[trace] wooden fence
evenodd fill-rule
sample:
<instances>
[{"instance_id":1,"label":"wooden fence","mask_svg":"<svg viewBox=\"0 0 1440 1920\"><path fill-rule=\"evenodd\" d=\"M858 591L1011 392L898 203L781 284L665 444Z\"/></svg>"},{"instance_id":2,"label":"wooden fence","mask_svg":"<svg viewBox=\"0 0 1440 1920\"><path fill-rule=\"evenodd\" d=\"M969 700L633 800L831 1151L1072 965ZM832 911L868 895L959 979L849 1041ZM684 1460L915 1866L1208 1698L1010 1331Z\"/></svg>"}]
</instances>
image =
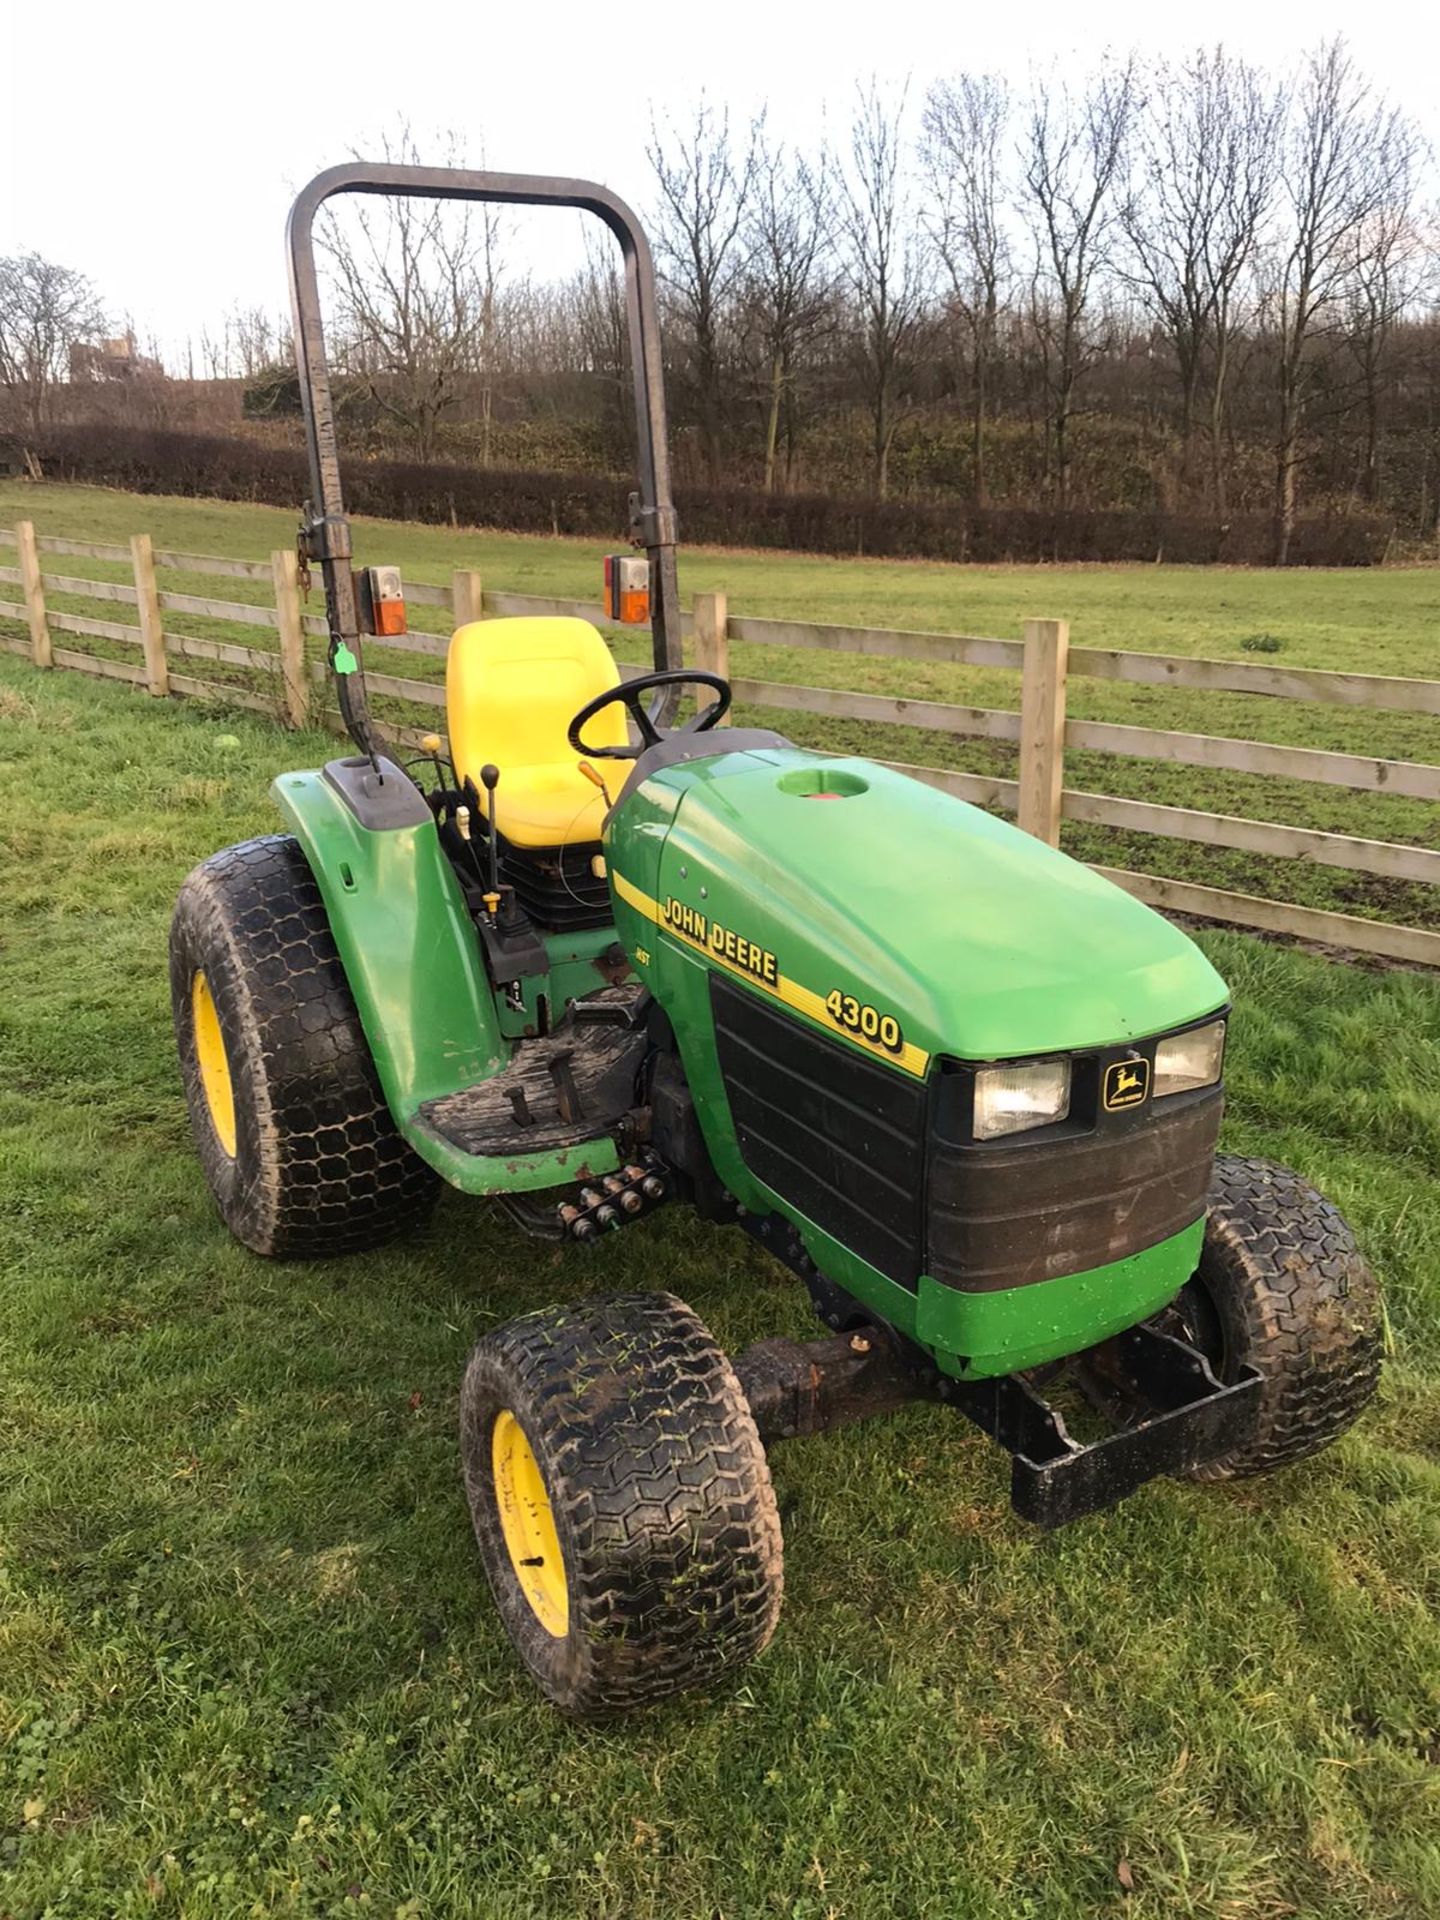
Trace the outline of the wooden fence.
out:
<instances>
[{"instance_id":1,"label":"wooden fence","mask_svg":"<svg viewBox=\"0 0 1440 1920\"><path fill-rule=\"evenodd\" d=\"M1022 640L832 626L730 614L724 593L698 594L682 623L697 663L729 677L729 645L811 650L1017 671L1019 709L996 709L740 677L731 682L737 704L1012 743L1019 761L1015 780L900 761L886 763L963 799L1015 814L1022 828L1056 845L1065 820L1320 864L1401 881L1440 885L1440 853L1434 849L1065 788L1066 748L1440 802L1440 765L1067 717L1065 692L1072 676L1440 717L1440 682L1069 646L1067 622L1028 620ZM303 613L295 554L281 549L262 562L154 550L148 535L138 533L126 547L39 537L26 521L0 533L0 546L16 548L18 565L0 567L0 583L21 588L21 601L0 600L0 616L28 625L28 639L0 637L0 647L27 656L39 667L64 667L144 686L155 696L209 697L274 715L286 725L339 725L314 692L327 678L323 659L307 657L306 638L327 636L326 622ZM1107 876L1154 907L1428 966L1440 966L1440 933L1152 875L1101 867ZM461 569L448 588L407 583L409 604L444 609L455 622L511 614L571 614L605 624L597 605L548 597L484 591L479 573ZM158 589L156 568L265 583L273 604L238 603ZM273 648L253 648L176 633L165 615L192 616L266 628L277 637ZM443 710L444 690L435 682L366 669L372 693ZM128 566L133 586L45 571L41 555L74 556ZM271 691L203 680L174 670L176 658L262 671ZM46 591L134 608L134 625L50 610ZM56 646L55 633L90 636L138 650L137 663ZM371 646L443 658L445 636L415 631ZM404 744L418 744L420 729L390 727Z\"/></svg>"}]
</instances>

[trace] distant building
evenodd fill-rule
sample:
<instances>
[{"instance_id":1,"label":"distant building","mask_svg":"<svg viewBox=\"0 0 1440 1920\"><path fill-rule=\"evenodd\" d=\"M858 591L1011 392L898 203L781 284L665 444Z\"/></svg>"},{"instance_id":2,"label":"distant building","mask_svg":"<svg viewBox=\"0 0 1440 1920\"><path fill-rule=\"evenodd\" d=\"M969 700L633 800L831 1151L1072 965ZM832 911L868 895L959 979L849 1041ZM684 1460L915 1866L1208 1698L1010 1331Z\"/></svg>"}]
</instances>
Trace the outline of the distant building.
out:
<instances>
[{"instance_id":1,"label":"distant building","mask_svg":"<svg viewBox=\"0 0 1440 1920\"><path fill-rule=\"evenodd\" d=\"M122 336L90 344L73 344L69 350L69 376L71 381L122 381L165 378L161 361L138 353L133 331Z\"/></svg>"}]
</instances>

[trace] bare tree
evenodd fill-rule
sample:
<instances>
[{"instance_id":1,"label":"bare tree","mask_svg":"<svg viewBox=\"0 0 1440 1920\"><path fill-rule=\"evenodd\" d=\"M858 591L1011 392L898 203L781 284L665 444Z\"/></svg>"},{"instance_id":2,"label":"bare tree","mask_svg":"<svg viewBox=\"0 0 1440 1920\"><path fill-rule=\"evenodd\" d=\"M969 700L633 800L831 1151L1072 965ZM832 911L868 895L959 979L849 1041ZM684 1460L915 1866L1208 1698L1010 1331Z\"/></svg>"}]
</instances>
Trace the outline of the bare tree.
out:
<instances>
[{"instance_id":1,"label":"bare tree","mask_svg":"<svg viewBox=\"0 0 1440 1920\"><path fill-rule=\"evenodd\" d=\"M499 246L500 224L495 208L481 205L477 222L477 243L471 275L474 298L474 326L470 336L468 370L477 376L481 433L480 464L489 467L492 454L492 438L497 380L502 370L503 343L508 315L501 296L502 263ZM523 299L522 289L511 290Z\"/></svg>"},{"instance_id":2,"label":"bare tree","mask_svg":"<svg viewBox=\"0 0 1440 1920\"><path fill-rule=\"evenodd\" d=\"M1405 139L1396 155L1387 198L1353 237L1354 260L1347 288L1345 326L1346 342L1358 369L1362 399L1362 438L1357 480L1359 494L1372 506L1381 496L1380 458L1383 368L1398 323L1419 293L1427 261L1423 237L1416 221L1415 147Z\"/></svg>"},{"instance_id":3,"label":"bare tree","mask_svg":"<svg viewBox=\"0 0 1440 1920\"><path fill-rule=\"evenodd\" d=\"M72 351L94 341L103 331L105 323L96 291L84 275L31 252L0 259L0 386L8 390L30 430L38 431L48 418L53 387L68 376Z\"/></svg>"},{"instance_id":4,"label":"bare tree","mask_svg":"<svg viewBox=\"0 0 1440 1920\"><path fill-rule=\"evenodd\" d=\"M713 483L721 477L725 368L723 334L733 297L745 268L744 220L755 164L754 139L738 154L732 145L728 112L715 113L702 92L688 132L668 121L664 137L653 120L647 153L660 192L655 227L657 263L686 339L688 364L706 473Z\"/></svg>"},{"instance_id":5,"label":"bare tree","mask_svg":"<svg viewBox=\"0 0 1440 1920\"><path fill-rule=\"evenodd\" d=\"M207 378L252 380L294 360L289 323L257 305L245 306L237 300L223 318L218 339L205 328L200 335L201 360Z\"/></svg>"},{"instance_id":6,"label":"bare tree","mask_svg":"<svg viewBox=\"0 0 1440 1920\"><path fill-rule=\"evenodd\" d=\"M1288 228L1274 260L1267 301L1275 337L1276 402L1273 557L1278 566L1286 563L1294 527L1303 427L1315 369L1315 344L1338 323L1347 286L1373 260L1377 238L1384 230L1383 216L1408 176L1415 145L1413 131L1398 111L1374 97L1339 38L1322 44L1307 60L1292 112L1281 169Z\"/></svg>"},{"instance_id":7,"label":"bare tree","mask_svg":"<svg viewBox=\"0 0 1440 1920\"><path fill-rule=\"evenodd\" d=\"M793 479L798 440L797 387L802 366L817 342L833 329L835 301L834 275L829 263L834 217L829 158L823 146L813 161L768 141L762 124L756 132L752 189L744 236L747 265L744 284L744 305L747 322L758 338L763 361L765 401L764 488L767 493L775 490L778 448L783 424L786 450L786 485Z\"/></svg>"},{"instance_id":8,"label":"bare tree","mask_svg":"<svg viewBox=\"0 0 1440 1920\"><path fill-rule=\"evenodd\" d=\"M580 370L599 384L603 396L602 412L614 452L623 458L633 451L634 425L630 391L629 339L624 285L612 248L585 232L585 264L570 285Z\"/></svg>"},{"instance_id":9,"label":"bare tree","mask_svg":"<svg viewBox=\"0 0 1440 1920\"><path fill-rule=\"evenodd\" d=\"M1070 428L1077 409L1077 387L1107 343L1108 333L1096 294L1097 278L1106 261L1114 224L1127 144L1140 99L1134 56L1092 77L1078 100L1063 83L1034 89L1022 146L1026 203L1037 251L1031 315L1041 350L1053 434L1057 501L1063 507L1070 505L1072 454Z\"/></svg>"},{"instance_id":10,"label":"bare tree","mask_svg":"<svg viewBox=\"0 0 1440 1920\"><path fill-rule=\"evenodd\" d=\"M1255 255L1274 194L1285 99L1256 70L1218 48L1199 50L1177 69L1159 64L1152 77L1134 154L1134 176L1120 216L1127 243L1126 276L1166 336L1174 354L1180 390L1180 480L1183 488L1192 481L1194 438L1207 359L1210 371L1208 419L1214 504L1224 511L1223 432L1238 292Z\"/></svg>"},{"instance_id":11,"label":"bare tree","mask_svg":"<svg viewBox=\"0 0 1440 1920\"><path fill-rule=\"evenodd\" d=\"M327 211L317 236L335 290L337 363L364 381L376 406L399 424L422 462L433 458L442 422L456 405L465 375L485 374L493 361L501 217L495 207L390 197L373 203L366 197L349 210L353 237ZM420 157L407 127L395 141L381 141L385 161L414 164ZM462 165L453 136L448 142L443 165Z\"/></svg>"},{"instance_id":12,"label":"bare tree","mask_svg":"<svg viewBox=\"0 0 1440 1920\"><path fill-rule=\"evenodd\" d=\"M857 92L857 106L851 132L849 163L842 185L841 223L845 269L856 308L856 356L871 426L871 485L877 499L887 497L891 449L905 410L915 354L926 319L926 264L904 167L907 86L888 99L874 78Z\"/></svg>"},{"instance_id":13,"label":"bare tree","mask_svg":"<svg viewBox=\"0 0 1440 1920\"><path fill-rule=\"evenodd\" d=\"M972 496L977 507L987 497L986 436L993 368L997 357L999 315L1011 275L1010 249L1004 223L1003 152L1011 110L1010 92L1004 80L990 74L966 74L932 85L924 109L922 154L928 183L932 237L948 281L952 307L958 313L969 345L972 407Z\"/></svg>"},{"instance_id":14,"label":"bare tree","mask_svg":"<svg viewBox=\"0 0 1440 1920\"><path fill-rule=\"evenodd\" d=\"M1428 289L1430 300L1429 310L1411 330L1410 356L1414 369L1414 426L1419 455L1413 520L1423 538L1440 538L1440 307L1435 298L1438 289L1433 278Z\"/></svg>"}]
</instances>

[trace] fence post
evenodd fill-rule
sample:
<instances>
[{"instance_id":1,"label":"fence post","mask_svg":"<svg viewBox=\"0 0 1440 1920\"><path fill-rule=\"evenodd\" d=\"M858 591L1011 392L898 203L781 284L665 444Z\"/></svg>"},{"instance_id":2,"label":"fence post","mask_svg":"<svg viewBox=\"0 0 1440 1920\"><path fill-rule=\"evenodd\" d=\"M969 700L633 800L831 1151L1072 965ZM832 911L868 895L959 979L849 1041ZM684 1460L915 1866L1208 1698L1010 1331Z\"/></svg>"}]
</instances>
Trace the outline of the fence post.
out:
<instances>
[{"instance_id":1,"label":"fence post","mask_svg":"<svg viewBox=\"0 0 1440 1920\"><path fill-rule=\"evenodd\" d=\"M271 563L276 609L282 684L282 711L285 724L296 729L306 725L308 710L308 689L297 555L294 547L271 551Z\"/></svg>"},{"instance_id":2,"label":"fence post","mask_svg":"<svg viewBox=\"0 0 1440 1920\"><path fill-rule=\"evenodd\" d=\"M693 615L696 667L728 680L729 676L727 593L719 591L694 595ZM728 716L720 724L730 724Z\"/></svg>"},{"instance_id":3,"label":"fence post","mask_svg":"<svg viewBox=\"0 0 1440 1920\"><path fill-rule=\"evenodd\" d=\"M1068 622L1052 620L1027 620L1024 625L1024 653L1021 694L1021 725L1019 759L1018 825L1025 831L1056 847L1060 837L1068 648Z\"/></svg>"},{"instance_id":4,"label":"fence post","mask_svg":"<svg viewBox=\"0 0 1440 1920\"><path fill-rule=\"evenodd\" d=\"M483 618L481 573L477 570L456 568L453 573L452 586L452 596L454 620L457 628Z\"/></svg>"},{"instance_id":5,"label":"fence post","mask_svg":"<svg viewBox=\"0 0 1440 1920\"><path fill-rule=\"evenodd\" d=\"M33 522L19 521L15 529L23 591L28 613L33 664L38 667L51 668L54 663L51 637L47 619L39 555Z\"/></svg>"},{"instance_id":6,"label":"fence post","mask_svg":"<svg viewBox=\"0 0 1440 1920\"><path fill-rule=\"evenodd\" d=\"M155 577L152 541L147 533L133 535L130 543L148 691L155 697L166 697L169 692L169 679L164 636Z\"/></svg>"}]
</instances>

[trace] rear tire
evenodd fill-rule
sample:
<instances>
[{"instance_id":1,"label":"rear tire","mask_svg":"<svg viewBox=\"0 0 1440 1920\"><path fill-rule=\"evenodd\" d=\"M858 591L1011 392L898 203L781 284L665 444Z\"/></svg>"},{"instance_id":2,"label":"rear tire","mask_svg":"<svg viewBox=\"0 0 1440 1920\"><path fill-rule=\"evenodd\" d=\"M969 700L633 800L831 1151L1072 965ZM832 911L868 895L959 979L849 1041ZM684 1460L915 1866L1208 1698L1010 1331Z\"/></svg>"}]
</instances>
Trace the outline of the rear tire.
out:
<instances>
[{"instance_id":1,"label":"rear tire","mask_svg":"<svg viewBox=\"0 0 1440 1920\"><path fill-rule=\"evenodd\" d=\"M735 1371L697 1316L672 1294L634 1294L598 1298L524 1315L482 1338L471 1355L461 1393L461 1443L466 1489L481 1557L506 1630L542 1691L559 1709L576 1718L605 1717L724 1679L765 1648L777 1622L783 1586L781 1528L764 1450Z\"/></svg>"},{"instance_id":2,"label":"rear tire","mask_svg":"<svg viewBox=\"0 0 1440 1920\"><path fill-rule=\"evenodd\" d=\"M393 1123L337 952L319 890L299 844L289 836L266 836L220 851L192 871L180 889L170 933L170 982L177 1045L196 1150L223 1220L239 1241L262 1256L311 1257L360 1251L422 1221L439 1181L403 1139Z\"/></svg>"},{"instance_id":3,"label":"rear tire","mask_svg":"<svg viewBox=\"0 0 1440 1920\"><path fill-rule=\"evenodd\" d=\"M1185 1477L1219 1481L1267 1473L1320 1452L1355 1421L1377 1389L1381 1352L1379 1287L1337 1207L1295 1173L1265 1160L1217 1156L1202 1254L1196 1274L1158 1324L1201 1348L1222 1382L1233 1383L1245 1363L1262 1374L1259 1419L1247 1446L1194 1468Z\"/></svg>"}]
</instances>

